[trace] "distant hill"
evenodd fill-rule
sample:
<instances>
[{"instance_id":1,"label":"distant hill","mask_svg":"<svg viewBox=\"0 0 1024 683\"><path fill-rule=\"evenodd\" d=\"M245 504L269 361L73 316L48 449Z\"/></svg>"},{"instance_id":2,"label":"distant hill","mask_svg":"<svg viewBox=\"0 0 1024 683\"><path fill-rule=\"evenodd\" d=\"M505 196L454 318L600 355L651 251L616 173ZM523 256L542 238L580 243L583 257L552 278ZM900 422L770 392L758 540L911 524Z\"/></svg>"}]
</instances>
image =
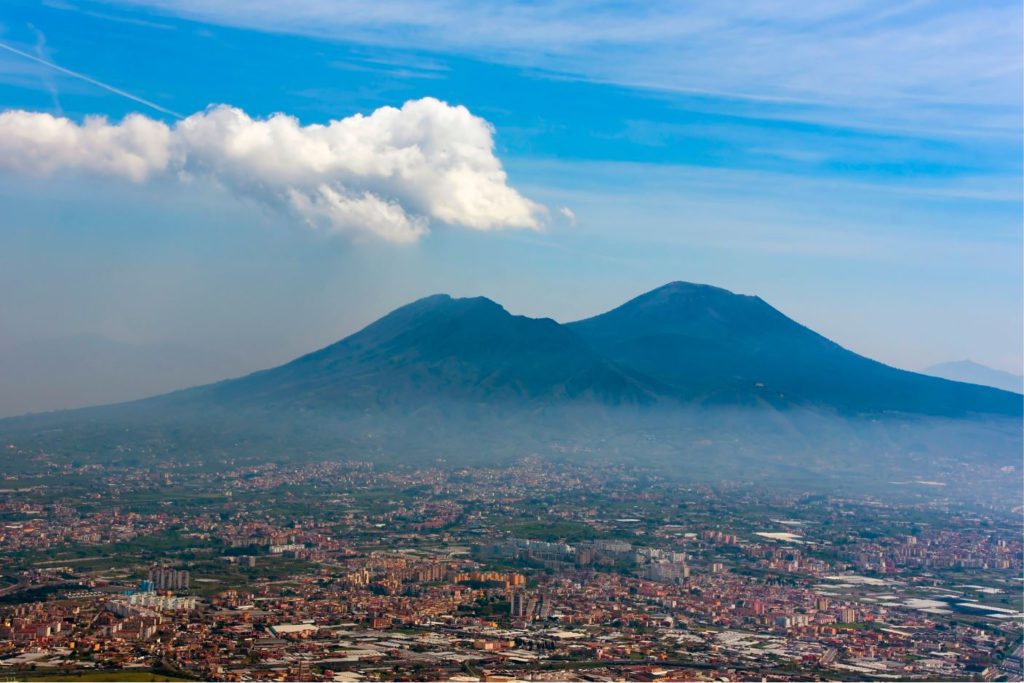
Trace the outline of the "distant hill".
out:
<instances>
[{"instance_id":1,"label":"distant hill","mask_svg":"<svg viewBox=\"0 0 1024 683\"><path fill-rule=\"evenodd\" d=\"M1024 376L998 370L967 360L937 364L922 370L923 374L929 375L955 381L987 386L1024 395Z\"/></svg>"}]
</instances>

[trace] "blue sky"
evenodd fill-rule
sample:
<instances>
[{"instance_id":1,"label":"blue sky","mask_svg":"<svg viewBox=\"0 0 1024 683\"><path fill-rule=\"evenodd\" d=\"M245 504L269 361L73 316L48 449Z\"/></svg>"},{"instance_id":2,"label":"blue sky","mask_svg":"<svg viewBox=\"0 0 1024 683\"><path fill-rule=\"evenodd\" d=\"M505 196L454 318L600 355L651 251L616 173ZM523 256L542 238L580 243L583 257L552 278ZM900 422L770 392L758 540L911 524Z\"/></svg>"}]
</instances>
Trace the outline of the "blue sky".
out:
<instances>
[{"instance_id":1,"label":"blue sky","mask_svg":"<svg viewBox=\"0 0 1024 683\"><path fill-rule=\"evenodd\" d=\"M795 2L630 4L558 2L548 4L252 2L141 0L133 2L8 2L0 9L0 43L93 79L89 82L8 50L0 50L0 111L44 112L80 124L90 115L105 115L113 125L133 111L168 125L223 102L258 121L281 111L308 127L428 97L463 107L490 126L494 157L507 174L507 186L492 188L515 206L484 218L432 205L435 186L362 186L403 210L401 243L338 227L323 204L302 209L258 196L265 182L205 157L196 181L179 183L169 171L139 179L63 166L41 174L11 163L0 169L0 319L0 349L42 338L90 333L133 342L182 341L260 367L328 343L412 299L438 291L492 297L516 313L570 320L596 313L672 279L706 282L763 297L784 312L857 352L912 370L962 357L1020 373L1022 340L1021 9L1018 2L880 2L844 0L816 9Z\"/></svg>"}]
</instances>

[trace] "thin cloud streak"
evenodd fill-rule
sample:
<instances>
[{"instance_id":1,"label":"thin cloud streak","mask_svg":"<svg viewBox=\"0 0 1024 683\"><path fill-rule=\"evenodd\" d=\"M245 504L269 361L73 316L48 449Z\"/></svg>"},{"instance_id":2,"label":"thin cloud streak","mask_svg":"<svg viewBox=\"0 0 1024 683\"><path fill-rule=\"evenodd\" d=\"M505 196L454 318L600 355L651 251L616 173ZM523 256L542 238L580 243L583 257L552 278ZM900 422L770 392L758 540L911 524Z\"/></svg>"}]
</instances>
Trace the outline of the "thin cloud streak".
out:
<instances>
[{"instance_id":1,"label":"thin cloud streak","mask_svg":"<svg viewBox=\"0 0 1024 683\"><path fill-rule=\"evenodd\" d=\"M406 1L390 3L303 1L282 5L264 0L122 0L116 4L148 8L201 21L389 47L461 54L586 80L686 95L765 103L800 111L823 107L843 112L850 121L917 127L989 129L991 123L1020 118L1020 4L1004 0L983 4L935 1L893 3L881 0L850 0L811 7L803 2L755 2L731 5L710 0L660 5L621 3L598 4L569 0L540 4L489 5L455 0L428 4Z\"/></svg>"},{"instance_id":2,"label":"thin cloud streak","mask_svg":"<svg viewBox=\"0 0 1024 683\"><path fill-rule=\"evenodd\" d=\"M184 115L110 85L97 80L86 75L66 68L54 63L18 49L0 41L0 48L53 69L57 71L94 85L114 94L124 97L162 113L172 116L178 119L184 119Z\"/></svg>"}]
</instances>

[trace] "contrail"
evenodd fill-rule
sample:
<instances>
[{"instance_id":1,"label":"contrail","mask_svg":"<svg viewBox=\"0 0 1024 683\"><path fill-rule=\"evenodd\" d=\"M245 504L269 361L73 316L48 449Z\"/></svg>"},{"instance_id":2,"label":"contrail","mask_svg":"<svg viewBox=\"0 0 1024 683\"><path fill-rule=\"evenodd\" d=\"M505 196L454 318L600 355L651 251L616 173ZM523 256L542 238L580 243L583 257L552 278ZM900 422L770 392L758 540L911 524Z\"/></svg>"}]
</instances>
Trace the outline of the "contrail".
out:
<instances>
[{"instance_id":1,"label":"contrail","mask_svg":"<svg viewBox=\"0 0 1024 683\"><path fill-rule=\"evenodd\" d=\"M22 51L0 41L0 47L18 55L49 67L63 73L87 82L113 93L124 97L149 107L160 112L173 116L179 119L186 118L181 114L149 101L94 79L88 76L63 67L26 52Z\"/></svg>"}]
</instances>

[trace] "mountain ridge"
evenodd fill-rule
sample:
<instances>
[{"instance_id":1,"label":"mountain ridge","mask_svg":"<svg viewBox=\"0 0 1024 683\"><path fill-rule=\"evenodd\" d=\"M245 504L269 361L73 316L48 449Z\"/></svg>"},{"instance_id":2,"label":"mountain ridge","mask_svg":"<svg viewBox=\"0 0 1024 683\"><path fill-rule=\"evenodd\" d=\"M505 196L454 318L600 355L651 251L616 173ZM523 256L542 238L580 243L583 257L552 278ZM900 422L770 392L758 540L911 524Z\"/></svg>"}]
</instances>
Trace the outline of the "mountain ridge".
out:
<instances>
[{"instance_id":1,"label":"mountain ridge","mask_svg":"<svg viewBox=\"0 0 1024 683\"><path fill-rule=\"evenodd\" d=\"M322 387L341 380L355 396L333 395L334 400L403 403L415 402L424 390L451 398L479 401L493 400L594 399L620 403L643 403L651 401L656 383L607 361L564 326L549 318L532 318L512 315L497 303L484 297L454 298L446 294L435 294L402 306L348 337L278 367L215 385L214 393L223 396L263 395L285 398L282 389L313 381Z\"/></svg>"},{"instance_id":2,"label":"mountain ridge","mask_svg":"<svg viewBox=\"0 0 1024 683\"><path fill-rule=\"evenodd\" d=\"M644 293L607 312L567 324L613 361L674 387L681 398L693 400L729 398L748 402L756 395L778 407L790 402L830 405L844 411L863 412L894 411L952 416L980 412L1020 415L1020 401L987 388L960 385L894 368L852 352L792 319L757 296L738 295L721 288L677 281Z\"/></svg>"},{"instance_id":3,"label":"mountain ridge","mask_svg":"<svg viewBox=\"0 0 1024 683\"><path fill-rule=\"evenodd\" d=\"M675 281L639 295L602 314L569 323L512 314L491 299L434 294L403 305L351 335L284 364L240 377L131 402L182 406L193 402L327 409L406 409L440 400L464 401L480 405L524 402L534 406L566 400L637 406L665 403L675 406L808 407L855 414L896 412L953 417L975 414L1021 415L1022 397L996 389L954 382L893 368L854 353L795 321L757 296L737 294L711 285Z\"/></svg>"},{"instance_id":4,"label":"mountain ridge","mask_svg":"<svg viewBox=\"0 0 1024 683\"><path fill-rule=\"evenodd\" d=\"M936 364L922 370L920 373L953 381L987 386L1019 394L1024 394L1024 376L1002 371L966 359L961 361L954 361Z\"/></svg>"},{"instance_id":5,"label":"mountain ridge","mask_svg":"<svg viewBox=\"0 0 1024 683\"><path fill-rule=\"evenodd\" d=\"M352 335L279 366L240 377L131 402L0 420L6 471L37 467L32 463L147 463L169 458L216 470L240 461L260 463L289 459L338 458L417 467L430 463L489 466L535 454L556 459L577 458L646 464L671 477L711 480L801 481L829 488L854 482L873 492L883 482L952 476L984 498L994 485L1016 496L1021 435L1022 395L904 372L857 355L794 321L759 298L686 283L670 283L597 317L571 323L513 315L491 299L433 295L399 308Z\"/></svg>"}]
</instances>

